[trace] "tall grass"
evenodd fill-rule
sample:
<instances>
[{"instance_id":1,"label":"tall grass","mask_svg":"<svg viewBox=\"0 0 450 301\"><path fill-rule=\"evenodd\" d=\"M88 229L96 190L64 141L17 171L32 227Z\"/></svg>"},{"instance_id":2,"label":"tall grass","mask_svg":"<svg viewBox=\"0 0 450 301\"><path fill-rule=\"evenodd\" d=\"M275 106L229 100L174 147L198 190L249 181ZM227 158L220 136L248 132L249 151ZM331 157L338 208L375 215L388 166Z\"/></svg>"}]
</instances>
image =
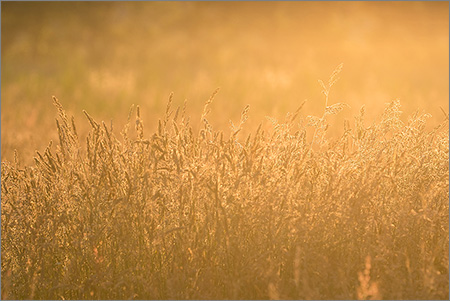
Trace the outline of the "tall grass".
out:
<instances>
[{"instance_id":1,"label":"tall grass","mask_svg":"<svg viewBox=\"0 0 450 301\"><path fill-rule=\"evenodd\" d=\"M343 135L334 139L327 136L327 116L345 108L343 104L331 105L327 102L323 117L303 117L301 108L281 122L271 118L272 129L258 128L247 137L240 137L239 132L248 118L249 108L245 107L238 125L233 125L229 133L215 130L207 115L215 93L207 102L201 116L202 128L194 132L185 113L185 108L172 110L172 97L155 133L147 133L138 107L130 111L128 124L119 135L110 125L98 121L84 112L92 128L85 141L78 137L75 125L56 98L58 143L36 153L34 166L23 166L18 162L2 162L1 177L1 257L2 299L356 299L448 299L449 233L449 164L448 114L441 125L430 131L425 130L428 114L416 113L405 123L400 120L400 104L397 100L387 104L383 115L372 125L365 125L363 106L353 125L346 120Z\"/></svg>"}]
</instances>

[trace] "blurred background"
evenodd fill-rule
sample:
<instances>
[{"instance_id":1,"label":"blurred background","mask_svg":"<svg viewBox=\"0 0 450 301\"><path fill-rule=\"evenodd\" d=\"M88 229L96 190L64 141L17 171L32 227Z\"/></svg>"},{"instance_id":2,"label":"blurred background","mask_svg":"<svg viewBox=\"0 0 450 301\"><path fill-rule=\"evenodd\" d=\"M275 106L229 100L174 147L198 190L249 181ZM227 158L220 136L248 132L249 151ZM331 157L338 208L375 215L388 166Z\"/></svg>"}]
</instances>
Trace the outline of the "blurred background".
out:
<instances>
[{"instance_id":1,"label":"blurred background","mask_svg":"<svg viewBox=\"0 0 450 301\"><path fill-rule=\"evenodd\" d=\"M449 2L425 2L1 2L1 160L12 160L15 148L23 162L31 162L35 150L43 150L50 140L58 142L55 122L56 112L50 96L55 95L76 121L82 132L90 129L81 111L86 110L98 121L113 122L116 130L123 129L131 104L140 105L147 132L153 130L164 113L170 91L174 93L174 106L181 106L186 98L193 125L198 122L205 102L216 88L220 87L208 119L214 128L229 132L229 120L237 123L246 104L250 104L250 116L245 128L254 129L268 115L283 121L287 112L293 112L307 98L302 115L322 115L325 103L318 80L326 81L339 63L345 63L339 80L331 90L330 103L344 102L352 106L336 117L335 123L347 118L353 124L353 116L365 105L369 120L376 120L387 102L397 99L401 101L404 119L418 109L433 114L430 124L441 122L443 115L440 106L448 113L449 85Z\"/></svg>"}]
</instances>

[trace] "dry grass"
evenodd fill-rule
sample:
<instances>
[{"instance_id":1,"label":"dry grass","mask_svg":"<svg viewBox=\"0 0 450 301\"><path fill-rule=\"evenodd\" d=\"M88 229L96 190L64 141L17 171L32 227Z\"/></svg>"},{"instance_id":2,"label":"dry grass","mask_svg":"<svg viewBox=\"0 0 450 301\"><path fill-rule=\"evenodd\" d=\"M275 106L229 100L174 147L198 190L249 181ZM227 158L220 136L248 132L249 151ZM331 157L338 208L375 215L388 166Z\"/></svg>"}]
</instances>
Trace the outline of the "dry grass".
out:
<instances>
[{"instance_id":1,"label":"dry grass","mask_svg":"<svg viewBox=\"0 0 450 301\"><path fill-rule=\"evenodd\" d=\"M239 132L251 112L245 107L240 122L227 133L216 131L206 117L214 95L208 100L201 116L202 127L198 132L193 130L184 109L171 110L172 95L156 133L147 133L138 106L135 123L131 118L119 137L111 126L98 122L84 112L92 128L85 141L80 141L75 127L58 100L54 98L58 113L59 144L50 146L42 153L36 152L34 166L23 166L18 162L2 162L1 261L2 299L335 299L448 299L449 233L449 160L448 115L441 125L430 131L424 130L428 115L417 113L403 124L398 100L388 104L379 120L368 127L364 122L364 107L356 118L353 127L345 121L343 136L327 140L327 115L338 113L346 105L328 103L328 89L324 86L327 102L323 117L303 117L301 108L281 123L272 118L273 128L268 130L261 126L247 137L240 137Z\"/></svg>"}]
</instances>

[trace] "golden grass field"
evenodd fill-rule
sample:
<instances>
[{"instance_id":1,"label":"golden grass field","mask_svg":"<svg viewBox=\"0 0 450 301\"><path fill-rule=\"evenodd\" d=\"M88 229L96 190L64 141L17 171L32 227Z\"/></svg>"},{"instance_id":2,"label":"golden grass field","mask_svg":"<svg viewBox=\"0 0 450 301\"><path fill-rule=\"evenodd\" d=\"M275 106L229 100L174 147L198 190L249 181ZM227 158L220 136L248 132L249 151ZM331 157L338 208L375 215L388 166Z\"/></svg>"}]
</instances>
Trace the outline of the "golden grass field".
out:
<instances>
[{"instance_id":1,"label":"golden grass field","mask_svg":"<svg viewBox=\"0 0 450 301\"><path fill-rule=\"evenodd\" d=\"M449 47L449 4L445 2L29 2L1 2L1 299L449 299Z\"/></svg>"}]
</instances>

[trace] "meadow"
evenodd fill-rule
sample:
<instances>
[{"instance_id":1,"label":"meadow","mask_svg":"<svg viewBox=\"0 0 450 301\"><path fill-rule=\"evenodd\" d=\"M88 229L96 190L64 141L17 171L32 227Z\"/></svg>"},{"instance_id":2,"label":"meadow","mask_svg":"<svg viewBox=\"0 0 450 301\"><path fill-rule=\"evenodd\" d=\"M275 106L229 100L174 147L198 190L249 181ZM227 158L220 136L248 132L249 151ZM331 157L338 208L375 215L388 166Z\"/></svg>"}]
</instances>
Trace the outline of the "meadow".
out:
<instances>
[{"instance_id":1,"label":"meadow","mask_svg":"<svg viewBox=\"0 0 450 301\"><path fill-rule=\"evenodd\" d=\"M2 3L1 297L5 299L449 299L449 151L448 78L448 3L268 3L121 3ZM316 21L329 20L332 26Z\"/></svg>"}]
</instances>

